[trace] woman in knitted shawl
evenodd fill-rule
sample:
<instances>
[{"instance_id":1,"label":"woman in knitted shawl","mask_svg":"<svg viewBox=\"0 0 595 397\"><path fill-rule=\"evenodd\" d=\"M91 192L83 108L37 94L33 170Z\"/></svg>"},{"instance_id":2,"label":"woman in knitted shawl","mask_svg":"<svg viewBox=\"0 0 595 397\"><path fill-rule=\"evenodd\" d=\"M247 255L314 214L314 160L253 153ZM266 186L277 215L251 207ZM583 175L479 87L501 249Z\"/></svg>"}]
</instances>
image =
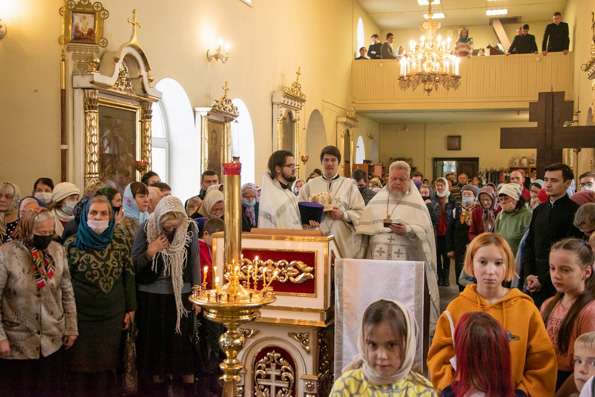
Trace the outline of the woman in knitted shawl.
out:
<instances>
[{"instance_id":1,"label":"woman in knitted shawl","mask_svg":"<svg viewBox=\"0 0 595 397\"><path fill-rule=\"evenodd\" d=\"M193 329L193 323L190 313L190 304L188 299L193 285L200 284L200 267L198 251L198 231L196 225L187 216L182 203L176 196L165 196L158 204L146 223L139 228L134 241L132 254L137 273L138 299L137 323L139 331L137 343L139 372L143 394L165 395L166 391L165 379L170 375L183 383L185 396L193 396L194 384L195 360L191 337Z\"/></svg>"}]
</instances>

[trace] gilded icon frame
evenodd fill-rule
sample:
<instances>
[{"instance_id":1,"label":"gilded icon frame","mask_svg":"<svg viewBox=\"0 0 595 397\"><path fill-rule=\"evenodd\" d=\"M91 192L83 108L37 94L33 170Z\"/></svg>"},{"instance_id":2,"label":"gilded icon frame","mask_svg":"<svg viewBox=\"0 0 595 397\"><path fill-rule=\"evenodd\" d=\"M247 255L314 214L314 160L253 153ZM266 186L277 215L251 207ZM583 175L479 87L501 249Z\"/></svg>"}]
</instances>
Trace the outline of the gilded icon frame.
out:
<instances>
[{"instance_id":1,"label":"gilded icon frame","mask_svg":"<svg viewBox=\"0 0 595 397\"><path fill-rule=\"evenodd\" d=\"M63 32L59 42L64 45L69 44L99 45L97 46L106 47L108 43L107 39L103 36L104 32L104 22L109 16L109 11L105 9L102 3L98 1L84 0L68 0L64 6L60 8L60 14L63 18ZM85 30L77 29L77 22L83 22L89 18L91 19L90 27Z\"/></svg>"}]
</instances>

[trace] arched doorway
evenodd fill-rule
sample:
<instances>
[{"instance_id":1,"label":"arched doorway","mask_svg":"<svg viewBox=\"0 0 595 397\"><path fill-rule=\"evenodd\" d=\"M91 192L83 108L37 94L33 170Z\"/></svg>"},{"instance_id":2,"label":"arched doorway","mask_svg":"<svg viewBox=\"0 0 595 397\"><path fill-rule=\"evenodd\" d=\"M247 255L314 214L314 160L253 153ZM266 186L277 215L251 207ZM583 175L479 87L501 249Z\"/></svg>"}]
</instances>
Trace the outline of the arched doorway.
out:
<instances>
[{"instance_id":1,"label":"arched doorway","mask_svg":"<svg viewBox=\"0 0 595 397\"><path fill-rule=\"evenodd\" d=\"M326 135L323 118L321 112L318 110L313 110L309 118L306 131L307 153L309 156L309 160L306 164L306 172L301 175L307 176L313 169L320 167L319 158L319 153L326 144Z\"/></svg>"},{"instance_id":2,"label":"arched doorway","mask_svg":"<svg viewBox=\"0 0 595 397\"><path fill-rule=\"evenodd\" d=\"M231 101L238 109L239 115L237 119L233 122L231 127L232 133L232 156L239 156L242 164L241 183L254 183L255 179L255 160L254 131L250 113L245 103L240 98L235 98Z\"/></svg>"}]
</instances>

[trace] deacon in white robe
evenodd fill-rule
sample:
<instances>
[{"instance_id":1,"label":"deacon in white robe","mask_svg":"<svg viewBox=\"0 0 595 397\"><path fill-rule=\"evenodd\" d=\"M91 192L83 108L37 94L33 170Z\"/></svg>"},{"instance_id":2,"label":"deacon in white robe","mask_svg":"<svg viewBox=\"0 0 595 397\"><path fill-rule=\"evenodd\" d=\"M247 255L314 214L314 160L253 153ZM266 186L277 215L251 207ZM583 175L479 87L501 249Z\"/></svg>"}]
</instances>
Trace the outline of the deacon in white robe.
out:
<instances>
[{"instance_id":1,"label":"deacon in white robe","mask_svg":"<svg viewBox=\"0 0 595 397\"><path fill-rule=\"evenodd\" d=\"M295 179L295 159L290 151L280 150L273 153L270 158L268 164L269 171L263 176L259 207L258 228L289 229L302 229L301 221L297 198L291 190L291 184Z\"/></svg>"},{"instance_id":2,"label":"deacon in white robe","mask_svg":"<svg viewBox=\"0 0 595 397\"><path fill-rule=\"evenodd\" d=\"M424 261L427 281L431 303L430 318L430 329L434 330L434 325L440 313L440 304L436 273L436 252L434 230L428 210L419 192L411 182L410 177L410 167L406 162L398 161L391 164L389 171L389 183L381 190L375 196L368 204L360 218L356 232L370 236L367 254L368 259Z\"/></svg>"},{"instance_id":3,"label":"deacon in white robe","mask_svg":"<svg viewBox=\"0 0 595 397\"><path fill-rule=\"evenodd\" d=\"M329 204L333 209L325 212L320 225L320 231L324 234L328 235L332 234L343 258L362 258L365 254L364 236L357 234L355 229L365 206L363 198L354 180L338 175L341 152L334 146L328 146L322 149L321 157L323 176L311 179L302 188L298 197L298 201L312 201L315 196L320 197L324 195L329 199Z\"/></svg>"}]
</instances>

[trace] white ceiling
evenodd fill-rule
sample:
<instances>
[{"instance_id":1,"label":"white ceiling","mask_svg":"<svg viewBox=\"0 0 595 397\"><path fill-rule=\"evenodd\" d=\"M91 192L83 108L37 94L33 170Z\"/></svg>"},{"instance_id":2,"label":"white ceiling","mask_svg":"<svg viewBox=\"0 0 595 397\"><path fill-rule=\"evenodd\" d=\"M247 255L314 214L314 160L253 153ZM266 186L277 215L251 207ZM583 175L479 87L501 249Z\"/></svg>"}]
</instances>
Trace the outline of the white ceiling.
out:
<instances>
[{"instance_id":1,"label":"white ceiling","mask_svg":"<svg viewBox=\"0 0 595 397\"><path fill-rule=\"evenodd\" d=\"M527 110L520 111L514 110L473 111L407 111L399 112L394 111L388 112L359 112L357 113L384 124L394 123L398 124L403 123L438 123L461 122L528 122L529 118Z\"/></svg>"},{"instance_id":2,"label":"white ceiling","mask_svg":"<svg viewBox=\"0 0 595 397\"><path fill-rule=\"evenodd\" d=\"M506 17L521 17L522 22L550 20L554 12L559 11L563 13L567 0L442 0L440 5L433 6L433 12L444 12L446 17L441 21L444 26L459 26L488 25L490 18L485 15L485 10L489 8L506 8L510 11ZM361 5L378 25L380 29L398 29L418 27L423 21L423 14L427 12L427 6L419 6L417 0L358 0Z\"/></svg>"}]
</instances>

